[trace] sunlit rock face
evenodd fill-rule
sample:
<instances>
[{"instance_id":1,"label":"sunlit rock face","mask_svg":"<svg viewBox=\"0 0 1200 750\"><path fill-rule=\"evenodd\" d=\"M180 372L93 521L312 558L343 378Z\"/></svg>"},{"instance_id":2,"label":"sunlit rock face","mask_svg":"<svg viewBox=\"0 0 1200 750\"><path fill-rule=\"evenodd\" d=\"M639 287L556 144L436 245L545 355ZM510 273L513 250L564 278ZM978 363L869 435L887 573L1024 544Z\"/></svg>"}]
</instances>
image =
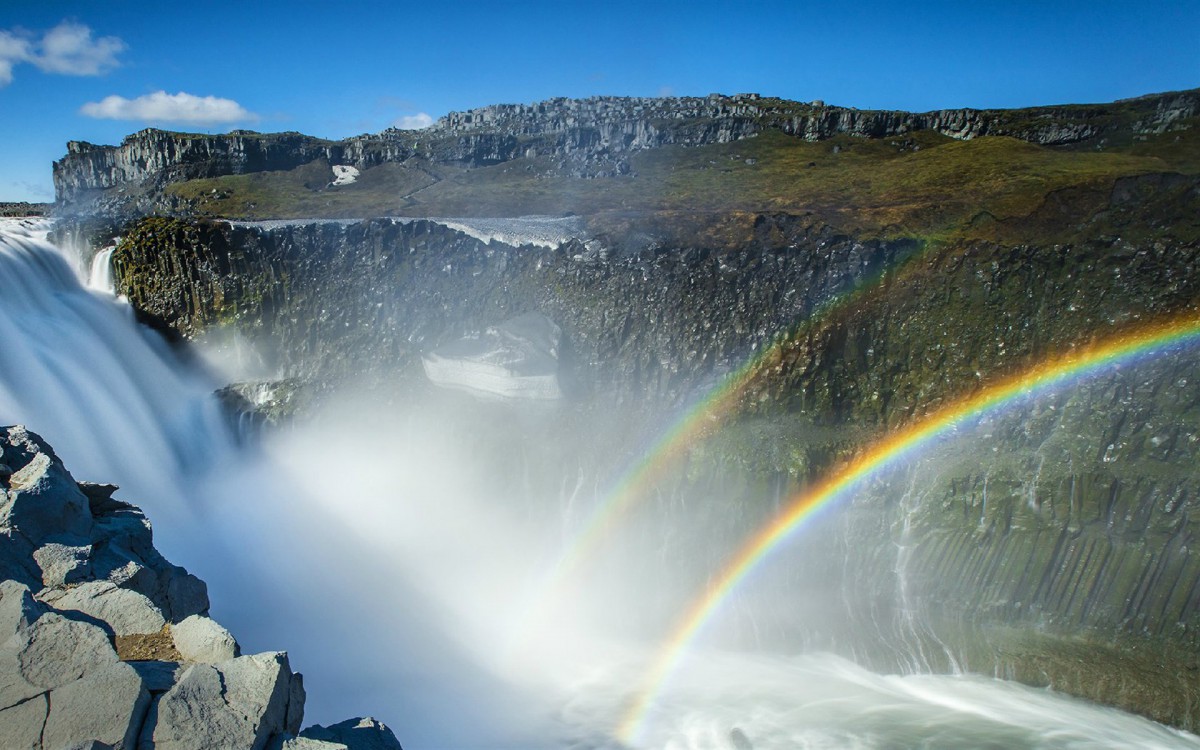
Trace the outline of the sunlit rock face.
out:
<instances>
[{"instance_id":1,"label":"sunlit rock face","mask_svg":"<svg viewBox=\"0 0 1200 750\"><path fill-rule=\"evenodd\" d=\"M561 336L561 329L546 317L536 313L529 313L490 327L478 335L458 340L425 355L421 361L428 380L439 386L463 390L480 395L511 399L554 400L562 396L558 380L558 349Z\"/></svg>"},{"instance_id":2,"label":"sunlit rock face","mask_svg":"<svg viewBox=\"0 0 1200 750\"><path fill-rule=\"evenodd\" d=\"M707 97L553 99L530 105L496 105L449 114L422 131L391 129L332 142L292 132L267 134L239 130L217 135L189 134L146 129L126 137L118 147L72 141L66 155L53 166L59 209L83 213L93 210L124 214L186 210L186 206L162 190L172 181L288 169L319 161L359 170L418 157L432 163L484 166L540 155L564 158L556 169L576 177L599 178L630 174L629 153L669 145L695 146L749 139L771 129L812 141L843 135L871 138L902 136L925 129L960 139L1004 135L1043 145L1073 144L1101 139L1120 127L1101 105L1093 107L1045 107L1034 110L953 109L921 113L864 110L744 94L729 96L714 94ZM1177 92L1119 103L1138 133L1157 133L1196 114L1200 101L1195 92Z\"/></svg>"}]
</instances>

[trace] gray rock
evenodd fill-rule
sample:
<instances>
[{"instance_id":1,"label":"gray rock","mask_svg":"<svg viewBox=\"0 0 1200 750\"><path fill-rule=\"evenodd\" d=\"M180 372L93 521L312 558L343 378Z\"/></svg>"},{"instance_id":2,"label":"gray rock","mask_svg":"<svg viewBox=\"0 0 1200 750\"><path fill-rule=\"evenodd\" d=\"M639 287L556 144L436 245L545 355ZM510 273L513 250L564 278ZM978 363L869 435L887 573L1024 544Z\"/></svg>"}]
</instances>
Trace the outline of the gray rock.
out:
<instances>
[{"instance_id":1,"label":"gray rock","mask_svg":"<svg viewBox=\"0 0 1200 750\"><path fill-rule=\"evenodd\" d=\"M304 737L296 737L285 735L274 737L267 750L350 750L345 744L320 740Z\"/></svg>"},{"instance_id":2,"label":"gray rock","mask_svg":"<svg viewBox=\"0 0 1200 750\"><path fill-rule=\"evenodd\" d=\"M0 525L15 529L36 545L47 536L64 534L83 537L90 536L92 521L87 500L61 462L42 440L19 426L8 429L9 448L4 454L7 461L14 455L22 454L28 457L27 462L14 472L9 479L9 489L0 499Z\"/></svg>"},{"instance_id":3,"label":"gray rock","mask_svg":"<svg viewBox=\"0 0 1200 750\"><path fill-rule=\"evenodd\" d=\"M394 734L387 726L371 717L361 717L348 720L328 727L314 726L303 731L300 736L304 738L342 744L350 750L403 750Z\"/></svg>"},{"instance_id":4,"label":"gray rock","mask_svg":"<svg viewBox=\"0 0 1200 750\"><path fill-rule=\"evenodd\" d=\"M293 735L299 734L303 721L304 709L306 698L306 693L303 683L303 676L299 673L295 673L290 683L287 709L285 719L286 731Z\"/></svg>"},{"instance_id":5,"label":"gray rock","mask_svg":"<svg viewBox=\"0 0 1200 750\"><path fill-rule=\"evenodd\" d=\"M0 528L0 579L17 581L30 586L39 587L41 578L38 569L31 556L34 546L22 534L11 528ZM6 493L0 488L0 502Z\"/></svg>"},{"instance_id":6,"label":"gray rock","mask_svg":"<svg viewBox=\"0 0 1200 750\"><path fill-rule=\"evenodd\" d=\"M171 633L176 648L186 660L214 664L232 659L239 655L240 649L234 637L223 627L208 617L193 615L171 626Z\"/></svg>"},{"instance_id":7,"label":"gray rock","mask_svg":"<svg viewBox=\"0 0 1200 750\"><path fill-rule=\"evenodd\" d=\"M27 586L16 581L6 580L0 582L0 643L6 641L20 631L26 628L47 611L45 605L35 600Z\"/></svg>"},{"instance_id":8,"label":"gray rock","mask_svg":"<svg viewBox=\"0 0 1200 750\"><path fill-rule=\"evenodd\" d=\"M8 707L46 690L56 688L81 678L118 660L107 634L98 626L69 619L57 612L47 612L27 627L21 629L0 646L0 707Z\"/></svg>"},{"instance_id":9,"label":"gray rock","mask_svg":"<svg viewBox=\"0 0 1200 750\"><path fill-rule=\"evenodd\" d=\"M174 685L184 668L179 662L151 660L127 662L142 678L147 689L152 693L164 693Z\"/></svg>"},{"instance_id":10,"label":"gray rock","mask_svg":"<svg viewBox=\"0 0 1200 750\"><path fill-rule=\"evenodd\" d=\"M103 621L112 627L116 635L149 634L161 631L166 621L161 611L151 600L141 593L121 588L109 581L90 581L67 590L52 590L39 594L39 598L57 609L79 611Z\"/></svg>"},{"instance_id":11,"label":"gray rock","mask_svg":"<svg viewBox=\"0 0 1200 750\"><path fill-rule=\"evenodd\" d=\"M155 748L171 750L202 749L217 747L262 749L273 734L284 734L292 675L285 652L274 652L241 657L216 665L196 664L189 668L172 688L159 699L152 738Z\"/></svg>"},{"instance_id":12,"label":"gray rock","mask_svg":"<svg viewBox=\"0 0 1200 750\"><path fill-rule=\"evenodd\" d=\"M47 698L43 695L39 695L20 704L0 711L0 746L8 750L39 750L43 747L40 741L41 733L48 711Z\"/></svg>"},{"instance_id":13,"label":"gray rock","mask_svg":"<svg viewBox=\"0 0 1200 750\"><path fill-rule=\"evenodd\" d=\"M78 544L70 544L58 542L51 542L45 544L33 552L32 556L41 571L42 585L49 587L60 586L67 583L73 583L87 579L90 572L91 545L86 543Z\"/></svg>"},{"instance_id":14,"label":"gray rock","mask_svg":"<svg viewBox=\"0 0 1200 750\"><path fill-rule=\"evenodd\" d=\"M177 622L192 615L202 615L207 613L209 609L209 601L206 584L199 578L189 573L183 567L171 566L172 573L166 584L166 596L172 621Z\"/></svg>"},{"instance_id":15,"label":"gray rock","mask_svg":"<svg viewBox=\"0 0 1200 750\"><path fill-rule=\"evenodd\" d=\"M89 740L103 742L118 750L132 750L135 746L138 732L150 703L150 695L140 675L128 664L118 662L91 673L86 677L52 691L49 696L50 710L43 736L43 745L48 748L64 747Z\"/></svg>"}]
</instances>

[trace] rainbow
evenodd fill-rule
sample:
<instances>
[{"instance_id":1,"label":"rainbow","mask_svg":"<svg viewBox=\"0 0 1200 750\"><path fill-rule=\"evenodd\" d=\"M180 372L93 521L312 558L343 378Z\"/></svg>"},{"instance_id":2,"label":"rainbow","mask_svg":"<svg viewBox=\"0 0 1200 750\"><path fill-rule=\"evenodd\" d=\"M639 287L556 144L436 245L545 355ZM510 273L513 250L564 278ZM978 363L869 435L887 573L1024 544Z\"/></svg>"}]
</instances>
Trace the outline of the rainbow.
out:
<instances>
[{"instance_id":1,"label":"rainbow","mask_svg":"<svg viewBox=\"0 0 1200 750\"><path fill-rule=\"evenodd\" d=\"M832 505L871 476L891 466L965 422L980 418L1006 405L1113 366L1125 364L1182 345L1200 341L1200 317L1193 312L1187 317L1150 325L1080 349L1041 364L943 408L924 419L877 442L850 463L807 492L795 497L784 512L744 545L705 595L695 603L670 637L618 727L618 738L627 743L636 744L649 711L689 648L732 591L821 510Z\"/></svg>"},{"instance_id":2,"label":"rainbow","mask_svg":"<svg viewBox=\"0 0 1200 750\"><path fill-rule=\"evenodd\" d=\"M819 305L803 320L795 324L772 344L764 347L739 368L726 375L706 396L677 419L647 451L624 472L582 525L579 531L527 596L508 646L510 654L530 632L528 626L551 597L595 551L616 527L618 523L643 495L643 491L657 480L694 444L737 409L741 395L765 363L769 362L805 326L848 307L851 302L860 304L869 298L867 293L884 289L879 283L890 274L894 274L921 253L917 252L902 259L898 265L882 267L878 273L864 278L853 288Z\"/></svg>"}]
</instances>

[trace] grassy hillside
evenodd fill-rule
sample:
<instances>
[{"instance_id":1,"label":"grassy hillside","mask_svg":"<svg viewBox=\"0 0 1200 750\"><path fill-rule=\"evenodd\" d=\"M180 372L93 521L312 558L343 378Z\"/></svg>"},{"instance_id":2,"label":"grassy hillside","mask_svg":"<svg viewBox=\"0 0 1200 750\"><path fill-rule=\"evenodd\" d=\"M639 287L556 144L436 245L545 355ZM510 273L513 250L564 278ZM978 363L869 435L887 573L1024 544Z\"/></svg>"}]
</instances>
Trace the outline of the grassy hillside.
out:
<instances>
[{"instance_id":1,"label":"grassy hillside","mask_svg":"<svg viewBox=\"0 0 1200 750\"><path fill-rule=\"evenodd\" d=\"M1119 178L1157 173L1200 174L1200 129L1145 136L1118 147L1084 150L1046 148L1004 136L958 141L925 130L903 138L872 140L843 136L820 142L803 141L772 130L748 140L700 147L672 146L638 152L630 158L631 175L588 179L571 176L555 158L542 156L471 169L414 159L367 169L355 184L330 188L331 165L318 161L287 172L267 172L189 181L168 186L167 192L190 203L199 215L251 219L319 217L414 216L488 216L635 211L698 212L780 212L805 215L840 230L867 236L894 237L1022 239L1021 221L1044 209L1048 198L1074 190L1072 201L1084 203L1060 208L1064 215L1086 217L1099 208L1087 203L1105 195Z\"/></svg>"}]
</instances>

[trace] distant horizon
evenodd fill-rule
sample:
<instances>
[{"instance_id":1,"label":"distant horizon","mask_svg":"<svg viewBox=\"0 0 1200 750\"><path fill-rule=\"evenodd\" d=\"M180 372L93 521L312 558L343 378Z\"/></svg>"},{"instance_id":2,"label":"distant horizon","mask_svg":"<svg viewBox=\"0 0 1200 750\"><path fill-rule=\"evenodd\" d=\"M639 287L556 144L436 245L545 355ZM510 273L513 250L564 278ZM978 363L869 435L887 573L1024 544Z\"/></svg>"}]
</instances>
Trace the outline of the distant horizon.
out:
<instances>
[{"instance_id":1,"label":"distant horizon","mask_svg":"<svg viewBox=\"0 0 1200 750\"><path fill-rule=\"evenodd\" d=\"M258 2L252 10L228 0L191 4L151 4L134 0L38 2L15 0L0 7L0 105L8 115L0 120L0 201L52 201L51 163L65 154L68 140L111 146L147 126L176 132L221 133L240 128L264 133L293 131L332 140L399 127L422 127L449 113L496 104L529 104L557 97L668 96L750 93L866 110L1005 109L1073 104L1098 104L1200 87L1200 0L1146 2L1139 5L1071 0L1049 4L1021 0L968 6L937 0L910 9L872 0L847 8L834 3L749 0L742 2L612 2L602 7L537 0L507 4L463 1L438 5L392 6L350 0L333 6L312 0Z\"/></svg>"}]
</instances>

